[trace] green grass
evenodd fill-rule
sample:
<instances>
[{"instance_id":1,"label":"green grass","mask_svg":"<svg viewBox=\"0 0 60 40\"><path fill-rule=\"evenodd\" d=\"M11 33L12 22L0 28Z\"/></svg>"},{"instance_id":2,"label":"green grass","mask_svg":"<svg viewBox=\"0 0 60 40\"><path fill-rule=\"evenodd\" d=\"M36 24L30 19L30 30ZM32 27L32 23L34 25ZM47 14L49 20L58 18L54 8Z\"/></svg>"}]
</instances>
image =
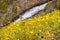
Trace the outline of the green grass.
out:
<instances>
[{"instance_id":1,"label":"green grass","mask_svg":"<svg viewBox=\"0 0 60 40\"><path fill-rule=\"evenodd\" d=\"M25 20L23 20L19 22L14 22L0 29L0 40L44 40L42 39L49 40L60 40L60 11L55 9L55 10L51 12L53 13L47 13L46 15L42 16L40 14L35 16L32 18ZM45 13L44 11L43 13Z\"/></svg>"},{"instance_id":2,"label":"green grass","mask_svg":"<svg viewBox=\"0 0 60 40\"><path fill-rule=\"evenodd\" d=\"M14 6L13 5L12 12L17 13L17 8L18 7Z\"/></svg>"},{"instance_id":3,"label":"green grass","mask_svg":"<svg viewBox=\"0 0 60 40\"><path fill-rule=\"evenodd\" d=\"M16 0L0 0L0 12L2 13L6 12L7 8L11 3L12 5L14 1L18 1ZM14 8L14 10L15 10L15 9Z\"/></svg>"},{"instance_id":4,"label":"green grass","mask_svg":"<svg viewBox=\"0 0 60 40\"><path fill-rule=\"evenodd\" d=\"M5 2L4 0L0 0L0 12L5 12L8 6Z\"/></svg>"}]
</instances>

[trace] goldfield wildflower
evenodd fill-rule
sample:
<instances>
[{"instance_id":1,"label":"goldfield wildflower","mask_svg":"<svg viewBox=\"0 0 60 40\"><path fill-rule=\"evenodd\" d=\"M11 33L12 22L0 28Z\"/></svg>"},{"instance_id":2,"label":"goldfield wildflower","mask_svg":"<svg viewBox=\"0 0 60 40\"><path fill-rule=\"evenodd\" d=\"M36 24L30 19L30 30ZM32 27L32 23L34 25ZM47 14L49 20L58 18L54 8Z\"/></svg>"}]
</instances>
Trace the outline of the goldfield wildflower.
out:
<instances>
[{"instance_id":1,"label":"goldfield wildflower","mask_svg":"<svg viewBox=\"0 0 60 40\"><path fill-rule=\"evenodd\" d=\"M34 31L30 31L31 34L34 34Z\"/></svg>"},{"instance_id":2,"label":"goldfield wildflower","mask_svg":"<svg viewBox=\"0 0 60 40\"><path fill-rule=\"evenodd\" d=\"M18 28L19 31L21 31L21 28Z\"/></svg>"},{"instance_id":3,"label":"goldfield wildflower","mask_svg":"<svg viewBox=\"0 0 60 40\"><path fill-rule=\"evenodd\" d=\"M11 30L12 32L16 32L18 30Z\"/></svg>"},{"instance_id":4,"label":"goldfield wildflower","mask_svg":"<svg viewBox=\"0 0 60 40\"><path fill-rule=\"evenodd\" d=\"M11 24L15 25L17 23L15 22Z\"/></svg>"},{"instance_id":5,"label":"goldfield wildflower","mask_svg":"<svg viewBox=\"0 0 60 40\"><path fill-rule=\"evenodd\" d=\"M44 33L48 36L50 36L50 32L48 31L47 31Z\"/></svg>"},{"instance_id":6,"label":"goldfield wildflower","mask_svg":"<svg viewBox=\"0 0 60 40\"><path fill-rule=\"evenodd\" d=\"M7 27L7 29L12 30L12 28L11 27Z\"/></svg>"},{"instance_id":7,"label":"goldfield wildflower","mask_svg":"<svg viewBox=\"0 0 60 40\"><path fill-rule=\"evenodd\" d=\"M47 24L48 24L48 22L44 22Z\"/></svg>"},{"instance_id":8,"label":"goldfield wildflower","mask_svg":"<svg viewBox=\"0 0 60 40\"><path fill-rule=\"evenodd\" d=\"M7 37L4 39L9 40L9 38Z\"/></svg>"},{"instance_id":9,"label":"goldfield wildflower","mask_svg":"<svg viewBox=\"0 0 60 40\"><path fill-rule=\"evenodd\" d=\"M19 40L21 39L16 39Z\"/></svg>"},{"instance_id":10,"label":"goldfield wildflower","mask_svg":"<svg viewBox=\"0 0 60 40\"><path fill-rule=\"evenodd\" d=\"M60 20L57 21L60 23Z\"/></svg>"},{"instance_id":11,"label":"goldfield wildflower","mask_svg":"<svg viewBox=\"0 0 60 40\"><path fill-rule=\"evenodd\" d=\"M60 17L57 18L60 19Z\"/></svg>"},{"instance_id":12,"label":"goldfield wildflower","mask_svg":"<svg viewBox=\"0 0 60 40\"><path fill-rule=\"evenodd\" d=\"M44 19L43 17L42 21L46 20Z\"/></svg>"},{"instance_id":13,"label":"goldfield wildflower","mask_svg":"<svg viewBox=\"0 0 60 40\"><path fill-rule=\"evenodd\" d=\"M52 40L57 40L54 38L52 38Z\"/></svg>"},{"instance_id":14,"label":"goldfield wildflower","mask_svg":"<svg viewBox=\"0 0 60 40\"><path fill-rule=\"evenodd\" d=\"M28 30L26 33L27 34L29 34Z\"/></svg>"},{"instance_id":15,"label":"goldfield wildflower","mask_svg":"<svg viewBox=\"0 0 60 40\"><path fill-rule=\"evenodd\" d=\"M50 17L48 13L45 17L47 18L45 19L49 19Z\"/></svg>"},{"instance_id":16,"label":"goldfield wildflower","mask_svg":"<svg viewBox=\"0 0 60 40\"><path fill-rule=\"evenodd\" d=\"M16 26L17 27L21 26L17 23Z\"/></svg>"},{"instance_id":17,"label":"goldfield wildflower","mask_svg":"<svg viewBox=\"0 0 60 40\"><path fill-rule=\"evenodd\" d=\"M3 34L6 36L8 36L8 34Z\"/></svg>"},{"instance_id":18,"label":"goldfield wildflower","mask_svg":"<svg viewBox=\"0 0 60 40\"><path fill-rule=\"evenodd\" d=\"M39 30L39 32L42 32L42 30Z\"/></svg>"}]
</instances>

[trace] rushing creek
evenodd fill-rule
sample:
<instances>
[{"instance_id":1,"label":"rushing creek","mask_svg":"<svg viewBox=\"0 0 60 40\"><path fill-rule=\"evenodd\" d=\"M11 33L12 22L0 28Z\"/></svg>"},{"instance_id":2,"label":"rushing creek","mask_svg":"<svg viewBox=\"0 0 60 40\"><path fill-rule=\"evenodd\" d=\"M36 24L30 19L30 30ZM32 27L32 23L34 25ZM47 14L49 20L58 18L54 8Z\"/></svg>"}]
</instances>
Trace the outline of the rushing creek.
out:
<instances>
[{"instance_id":1,"label":"rushing creek","mask_svg":"<svg viewBox=\"0 0 60 40\"><path fill-rule=\"evenodd\" d=\"M47 4L47 3L34 7L27 11L21 17L16 20L16 22L19 22L20 20L23 20L32 17L34 14L37 14L39 11L43 10ZM22 17L22 18L21 18Z\"/></svg>"}]
</instances>

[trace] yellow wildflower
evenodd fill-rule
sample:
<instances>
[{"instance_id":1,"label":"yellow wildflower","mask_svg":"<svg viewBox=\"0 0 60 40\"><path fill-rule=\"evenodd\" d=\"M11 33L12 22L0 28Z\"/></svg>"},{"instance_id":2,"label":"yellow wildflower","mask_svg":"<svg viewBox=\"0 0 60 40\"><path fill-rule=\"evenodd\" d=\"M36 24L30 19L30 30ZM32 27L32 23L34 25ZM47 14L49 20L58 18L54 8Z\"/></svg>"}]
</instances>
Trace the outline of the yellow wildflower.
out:
<instances>
[{"instance_id":1,"label":"yellow wildflower","mask_svg":"<svg viewBox=\"0 0 60 40\"><path fill-rule=\"evenodd\" d=\"M12 32L16 32L16 30L11 30Z\"/></svg>"},{"instance_id":2,"label":"yellow wildflower","mask_svg":"<svg viewBox=\"0 0 60 40\"><path fill-rule=\"evenodd\" d=\"M7 27L9 29L13 29L11 27Z\"/></svg>"},{"instance_id":3,"label":"yellow wildflower","mask_svg":"<svg viewBox=\"0 0 60 40\"><path fill-rule=\"evenodd\" d=\"M60 17L57 18L60 19Z\"/></svg>"},{"instance_id":4,"label":"yellow wildflower","mask_svg":"<svg viewBox=\"0 0 60 40\"><path fill-rule=\"evenodd\" d=\"M50 36L50 32L48 31L46 31L45 34L49 36Z\"/></svg>"},{"instance_id":5,"label":"yellow wildflower","mask_svg":"<svg viewBox=\"0 0 60 40\"><path fill-rule=\"evenodd\" d=\"M19 40L18 38L17 40Z\"/></svg>"},{"instance_id":6,"label":"yellow wildflower","mask_svg":"<svg viewBox=\"0 0 60 40\"><path fill-rule=\"evenodd\" d=\"M32 31L29 32L32 34L34 34L34 32Z\"/></svg>"},{"instance_id":7,"label":"yellow wildflower","mask_svg":"<svg viewBox=\"0 0 60 40\"><path fill-rule=\"evenodd\" d=\"M42 32L40 29L39 32Z\"/></svg>"},{"instance_id":8,"label":"yellow wildflower","mask_svg":"<svg viewBox=\"0 0 60 40\"><path fill-rule=\"evenodd\" d=\"M9 38L7 37L4 39L9 40Z\"/></svg>"},{"instance_id":9,"label":"yellow wildflower","mask_svg":"<svg viewBox=\"0 0 60 40\"><path fill-rule=\"evenodd\" d=\"M46 18L47 19L49 19L49 15L47 13Z\"/></svg>"},{"instance_id":10,"label":"yellow wildflower","mask_svg":"<svg viewBox=\"0 0 60 40\"><path fill-rule=\"evenodd\" d=\"M8 34L3 34L6 36L8 36Z\"/></svg>"},{"instance_id":11,"label":"yellow wildflower","mask_svg":"<svg viewBox=\"0 0 60 40\"><path fill-rule=\"evenodd\" d=\"M44 19L43 17L42 21L46 20Z\"/></svg>"},{"instance_id":12,"label":"yellow wildflower","mask_svg":"<svg viewBox=\"0 0 60 40\"><path fill-rule=\"evenodd\" d=\"M54 40L54 38L51 39Z\"/></svg>"},{"instance_id":13,"label":"yellow wildflower","mask_svg":"<svg viewBox=\"0 0 60 40\"><path fill-rule=\"evenodd\" d=\"M19 24L15 25L18 27L19 27Z\"/></svg>"},{"instance_id":14,"label":"yellow wildflower","mask_svg":"<svg viewBox=\"0 0 60 40\"><path fill-rule=\"evenodd\" d=\"M47 24L48 24L48 22L44 22Z\"/></svg>"},{"instance_id":15,"label":"yellow wildflower","mask_svg":"<svg viewBox=\"0 0 60 40\"><path fill-rule=\"evenodd\" d=\"M60 23L60 20L57 21Z\"/></svg>"},{"instance_id":16,"label":"yellow wildflower","mask_svg":"<svg viewBox=\"0 0 60 40\"><path fill-rule=\"evenodd\" d=\"M18 28L19 31L21 31L21 28Z\"/></svg>"}]
</instances>

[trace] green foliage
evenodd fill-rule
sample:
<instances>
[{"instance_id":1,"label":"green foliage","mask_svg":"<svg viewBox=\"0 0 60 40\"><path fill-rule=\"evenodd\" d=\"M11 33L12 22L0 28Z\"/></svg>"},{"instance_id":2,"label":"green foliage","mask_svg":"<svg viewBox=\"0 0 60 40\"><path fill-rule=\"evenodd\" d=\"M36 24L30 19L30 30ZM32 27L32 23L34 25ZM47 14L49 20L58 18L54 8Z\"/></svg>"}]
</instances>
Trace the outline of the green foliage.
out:
<instances>
[{"instance_id":1,"label":"green foliage","mask_svg":"<svg viewBox=\"0 0 60 40\"><path fill-rule=\"evenodd\" d=\"M60 11L60 0L58 0L57 5L57 6Z\"/></svg>"},{"instance_id":2,"label":"green foliage","mask_svg":"<svg viewBox=\"0 0 60 40\"><path fill-rule=\"evenodd\" d=\"M18 7L14 6L13 5L12 12L17 13L17 8Z\"/></svg>"},{"instance_id":3,"label":"green foliage","mask_svg":"<svg viewBox=\"0 0 60 40\"><path fill-rule=\"evenodd\" d=\"M5 26L9 23L6 15L4 22L3 20L3 26Z\"/></svg>"},{"instance_id":4,"label":"green foliage","mask_svg":"<svg viewBox=\"0 0 60 40\"><path fill-rule=\"evenodd\" d=\"M0 0L0 12L5 12L8 6L5 2L4 0Z\"/></svg>"},{"instance_id":5,"label":"green foliage","mask_svg":"<svg viewBox=\"0 0 60 40\"><path fill-rule=\"evenodd\" d=\"M48 2L48 4L46 6L44 10L46 11L49 7L51 3L52 2Z\"/></svg>"}]
</instances>

